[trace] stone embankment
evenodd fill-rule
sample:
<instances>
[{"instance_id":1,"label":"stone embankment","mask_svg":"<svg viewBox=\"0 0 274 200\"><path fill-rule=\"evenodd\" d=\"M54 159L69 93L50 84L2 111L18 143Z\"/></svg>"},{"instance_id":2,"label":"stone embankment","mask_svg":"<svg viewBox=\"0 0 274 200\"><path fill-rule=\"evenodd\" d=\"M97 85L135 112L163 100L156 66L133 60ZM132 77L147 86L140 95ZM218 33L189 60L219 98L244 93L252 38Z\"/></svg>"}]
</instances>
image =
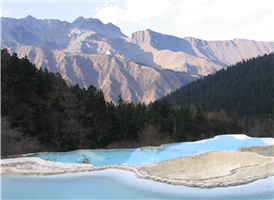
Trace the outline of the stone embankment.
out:
<instances>
[{"instance_id":1,"label":"stone embankment","mask_svg":"<svg viewBox=\"0 0 274 200\"><path fill-rule=\"evenodd\" d=\"M39 158L18 158L1 160L1 173L4 174L29 175L49 175L71 173L95 171L110 169L117 169L131 171L135 173L137 177L174 185L180 185L192 187L208 188L221 187L226 187L246 184L261 179L266 178L270 176L274 176L274 158L253 153L237 151L222 151L218 152L211 152L193 156L174 159L165 161L155 164L131 167L131 166L118 165L96 166L88 164L70 164L47 161L45 161Z\"/></svg>"}]
</instances>

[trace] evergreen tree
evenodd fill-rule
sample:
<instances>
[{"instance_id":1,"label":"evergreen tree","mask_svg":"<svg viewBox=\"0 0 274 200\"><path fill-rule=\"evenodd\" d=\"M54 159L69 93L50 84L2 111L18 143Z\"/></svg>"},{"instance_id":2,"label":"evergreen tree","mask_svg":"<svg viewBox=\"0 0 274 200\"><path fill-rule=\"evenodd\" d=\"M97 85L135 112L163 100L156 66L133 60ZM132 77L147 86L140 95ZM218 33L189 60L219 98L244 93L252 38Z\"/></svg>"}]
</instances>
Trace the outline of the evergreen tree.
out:
<instances>
[{"instance_id":1,"label":"evergreen tree","mask_svg":"<svg viewBox=\"0 0 274 200\"><path fill-rule=\"evenodd\" d=\"M266 120L269 116L273 116L273 89L274 84L273 73L273 63L274 53L262 55L248 60L244 60L233 65L226 67L228 68L217 71L214 75L209 75L190 83L163 97L174 104L178 104L183 107L190 106L192 103L204 106L206 110L211 111L215 109L219 111L223 108L231 115L236 112L240 117L253 118L260 118Z\"/></svg>"}]
</instances>

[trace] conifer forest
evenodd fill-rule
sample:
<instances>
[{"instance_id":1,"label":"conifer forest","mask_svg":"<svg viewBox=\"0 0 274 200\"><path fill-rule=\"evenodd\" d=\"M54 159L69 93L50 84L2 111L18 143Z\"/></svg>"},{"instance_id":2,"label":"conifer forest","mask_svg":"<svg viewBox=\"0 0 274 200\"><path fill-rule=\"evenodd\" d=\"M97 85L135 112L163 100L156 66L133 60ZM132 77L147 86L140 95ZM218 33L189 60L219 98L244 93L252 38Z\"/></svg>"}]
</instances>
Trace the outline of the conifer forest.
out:
<instances>
[{"instance_id":1,"label":"conifer forest","mask_svg":"<svg viewBox=\"0 0 274 200\"><path fill-rule=\"evenodd\" d=\"M91 85L87 88L80 88L78 84L72 86L63 79L59 73L54 74L46 69L37 69L35 65L30 62L27 57L19 58L16 53L10 54L5 48L1 52L1 115L2 121L1 146L2 156L23 153L49 151L70 151L80 149L115 148L133 148L141 146L155 146L165 143L193 141L209 138L223 134L244 134L255 137L274 137L273 106L273 53L243 61L190 83L147 105L141 102L126 102L121 95L117 94L119 98L118 102L106 102L103 92Z\"/></svg>"}]
</instances>

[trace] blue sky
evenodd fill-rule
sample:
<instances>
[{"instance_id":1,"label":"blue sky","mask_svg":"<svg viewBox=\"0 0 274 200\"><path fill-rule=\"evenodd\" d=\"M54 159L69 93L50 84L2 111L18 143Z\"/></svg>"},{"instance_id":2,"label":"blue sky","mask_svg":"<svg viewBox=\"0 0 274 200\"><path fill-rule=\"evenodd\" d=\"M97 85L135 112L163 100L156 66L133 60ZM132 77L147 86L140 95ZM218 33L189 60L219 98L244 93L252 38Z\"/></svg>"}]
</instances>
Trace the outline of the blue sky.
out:
<instances>
[{"instance_id":1,"label":"blue sky","mask_svg":"<svg viewBox=\"0 0 274 200\"><path fill-rule=\"evenodd\" d=\"M274 35L273 29L274 13L274 0L122 0L118 1L111 0L107 1L83 0L78 1L66 0L6 0L1 0L1 16L6 17L19 18L23 18L30 15L39 19L58 19L64 21L73 22L77 17L82 16L86 18L90 17L99 19L104 23L110 22L120 27L122 32L127 35L139 30L144 30L148 28L154 31L179 37L184 37L189 36L207 40L228 40L236 38L252 39L258 41L273 41Z\"/></svg>"}]
</instances>

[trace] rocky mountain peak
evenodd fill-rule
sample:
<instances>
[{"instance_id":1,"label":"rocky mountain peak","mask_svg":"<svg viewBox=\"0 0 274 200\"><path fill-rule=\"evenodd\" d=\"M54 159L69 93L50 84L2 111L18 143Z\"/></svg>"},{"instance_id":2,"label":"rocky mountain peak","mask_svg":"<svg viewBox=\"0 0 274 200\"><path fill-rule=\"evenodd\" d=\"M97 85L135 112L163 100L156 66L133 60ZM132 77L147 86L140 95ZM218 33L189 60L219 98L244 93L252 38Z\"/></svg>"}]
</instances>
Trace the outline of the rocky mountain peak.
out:
<instances>
[{"instance_id":1,"label":"rocky mountain peak","mask_svg":"<svg viewBox=\"0 0 274 200\"><path fill-rule=\"evenodd\" d=\"M248 40L239 40L233 41L229 40L223 41L208 41L191 37L180 38L175 36L159 33L149 29L137 31L127 37L121 32L120 28L111 23L105 24L98 19L79 17L71 23L52 19L42 20L38 20L31 16L22 19L2 18L2 29L1 42L2 48L22 46L36 46L44 49L58 51L64 51L72 53L97 54L103 54L133 61L148 66L158 68L162 68L199 75L205 75L213 73L222 68L240 61L246 59L267 53L273 52L273 42L259 42Z\"/></svg>"},{"instance_id":2,"label":"rocky mountain peak","mask_svg":"<svg viewBox=\"0 0 274 200\"><path fill-rule=\"evenodd\" d=\"M120 28L116 26L111 23L106 24L102 23L99 19L93 18L88 18L78 17L71 25L71 29L77 29L86 32L86 31L90 31L97 32L97 33L109 36L119 37L120 36L125 37L125 35L121 32Z\"/></svg>"},{"instance_id":3,"label":"rocky mountain peak","mask_svg":"<svg viewBox=\"0 0 274 200\"><path fill-rule=\"evenodd\" d=\"M147 30L141 31L137 31L131 34L127 39L127 41L132 43L137 44L144 42L146 42L150 41L151 37L150 33L152 32L148 29Z\"/></svg>"},{"instance_id":4,"label":"rocky mountain peak","mask_svg":"<svg viewBox=\"0 0 274 200\"><path fill-rule=\"evenodd\" d=\"M72 23L73 24L77 24L84 20L84 17L80 16L79 17L75 19Z\"/></svg>"},{"instance_id":5,"label":"rocky mountain peak","mask_svg":"<svg viewBox=\"0 0 274 200\"><path fill-rule=\"evenodd\" d=\"M36 18L32 17L34 16L29 15L23 19L28 20L36 20Z\"/></svg>"}]
</instances>

